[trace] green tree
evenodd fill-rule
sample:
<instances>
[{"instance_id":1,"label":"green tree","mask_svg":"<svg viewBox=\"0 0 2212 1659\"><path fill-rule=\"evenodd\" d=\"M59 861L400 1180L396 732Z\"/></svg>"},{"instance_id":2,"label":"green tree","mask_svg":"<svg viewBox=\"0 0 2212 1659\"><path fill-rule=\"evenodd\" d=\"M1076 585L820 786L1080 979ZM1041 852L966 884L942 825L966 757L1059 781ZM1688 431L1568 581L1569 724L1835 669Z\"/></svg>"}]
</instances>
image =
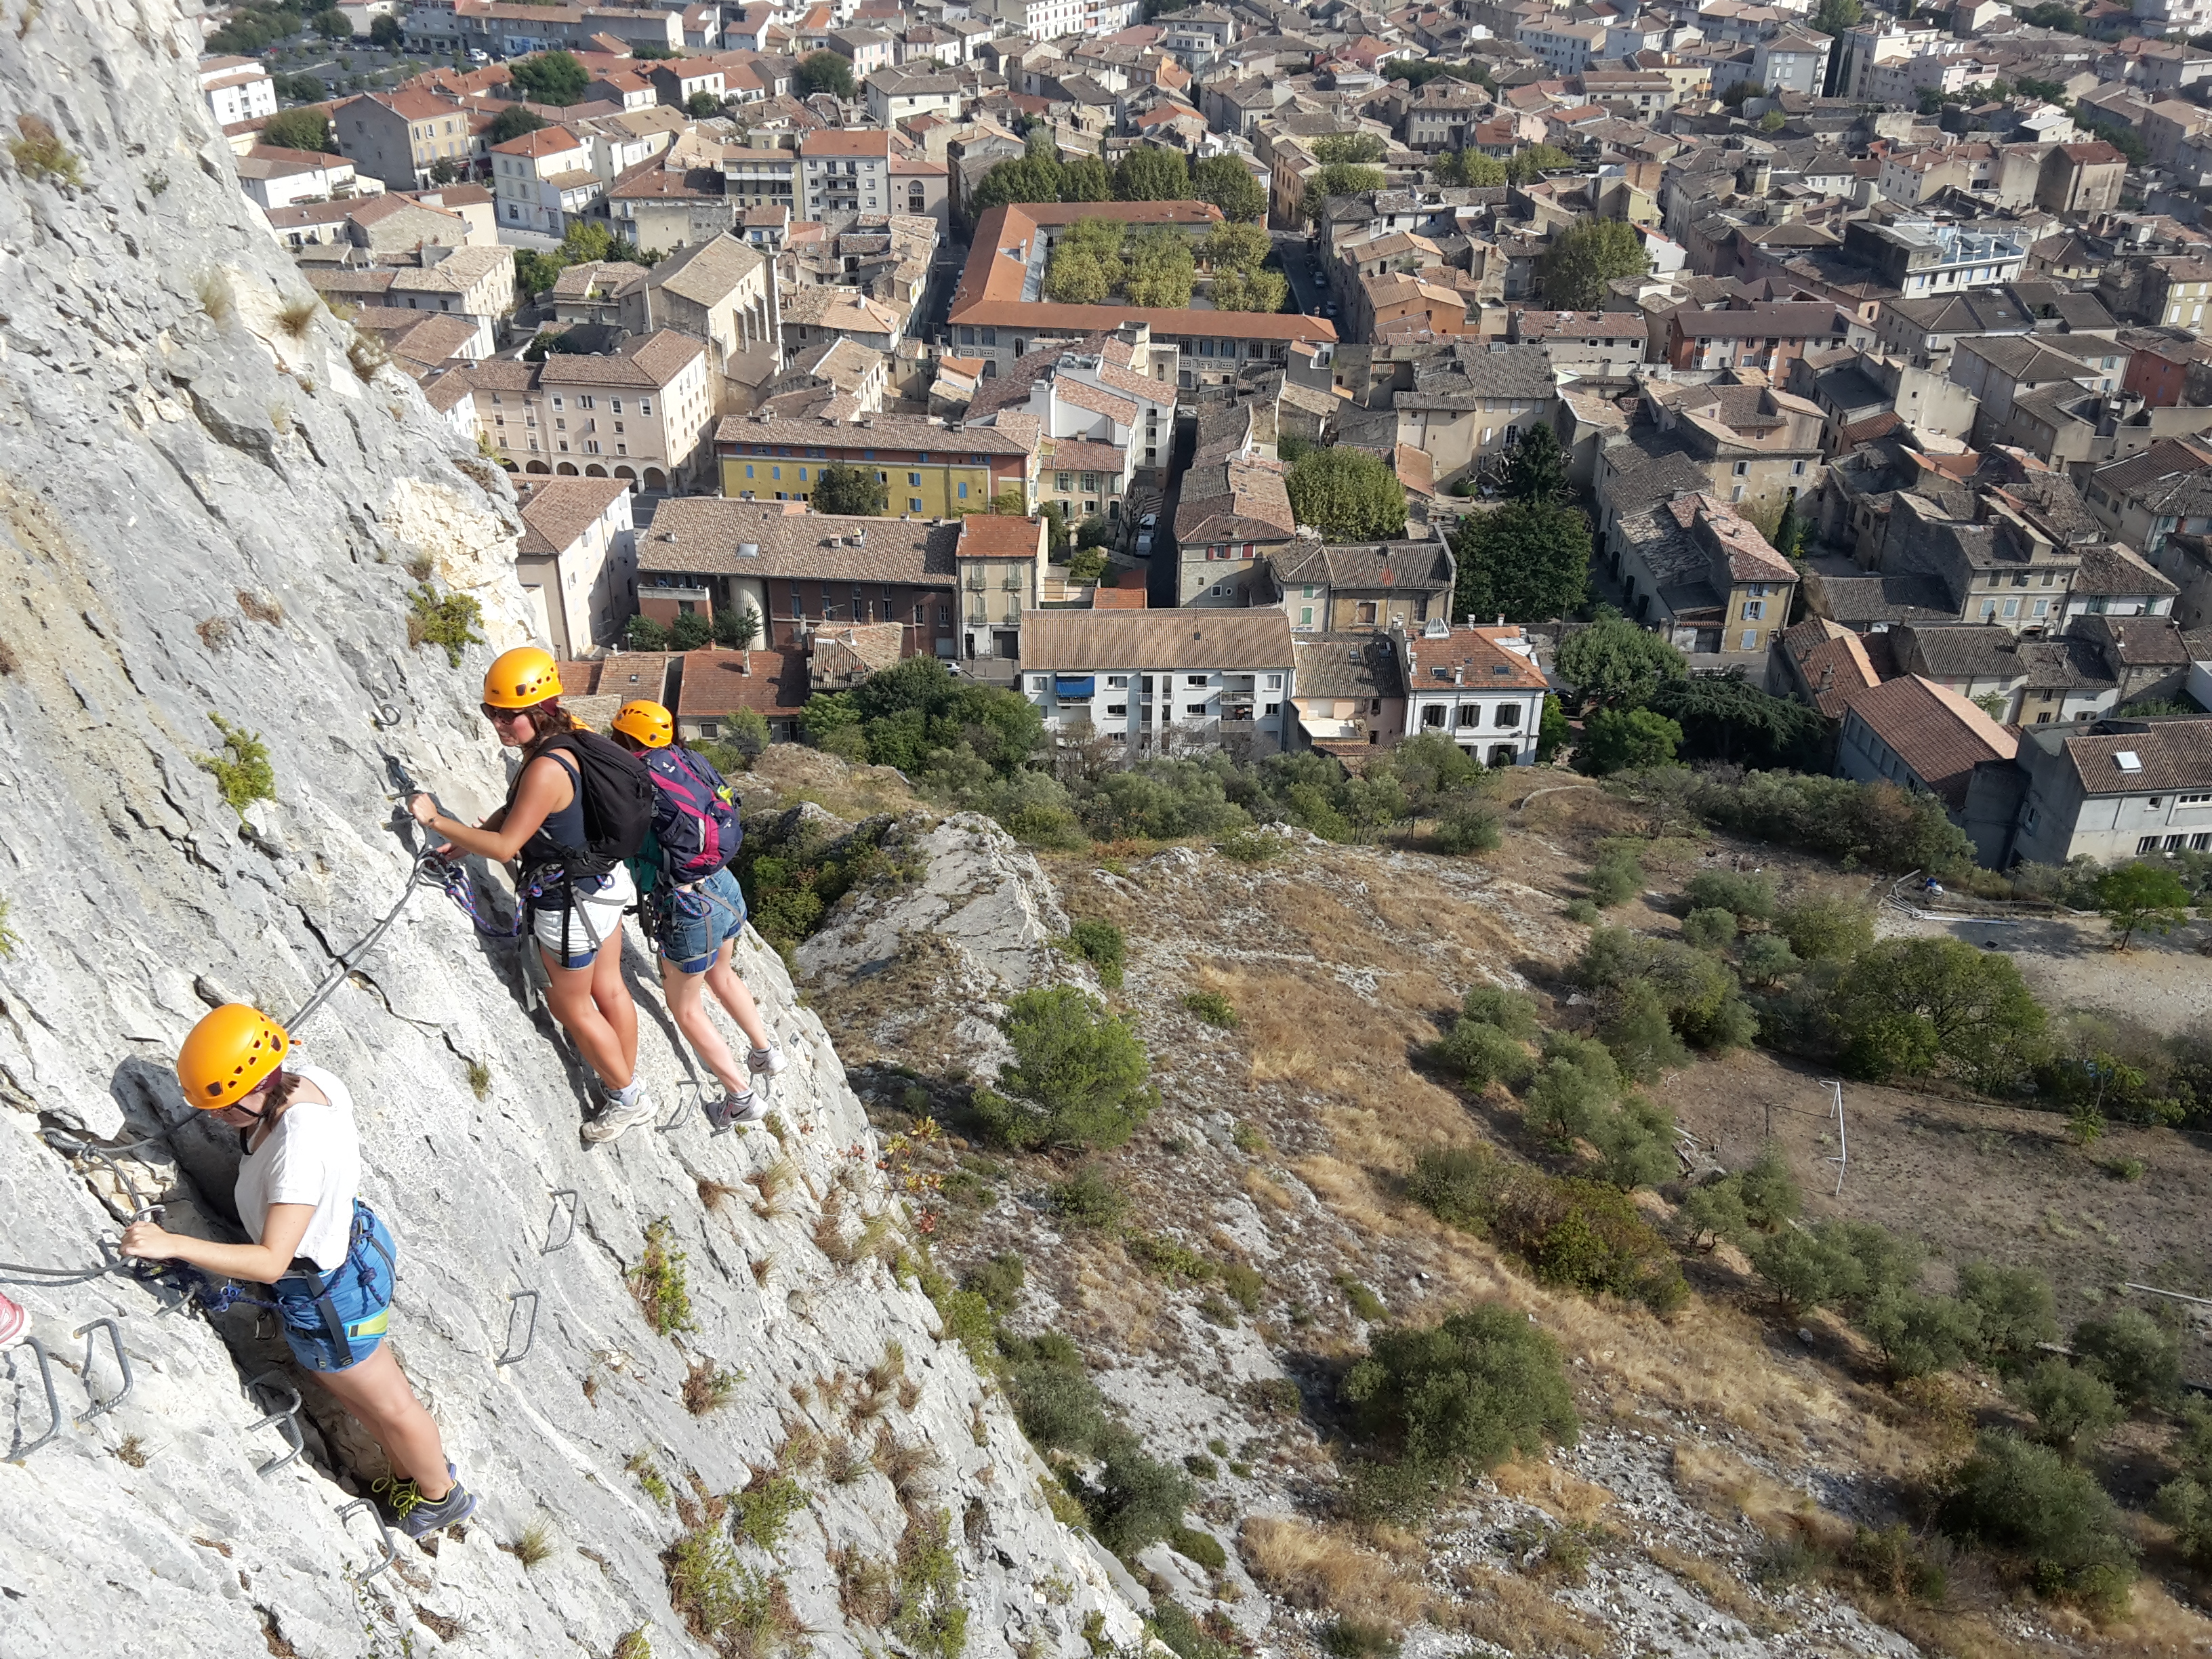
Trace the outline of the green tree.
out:
<instances>
[{"instance_id":1,"label":"green tree","mask_svg":"<svg viewBox=\"0 0 2212 1659\"><path fill-rule=\"evenodd\" d=\"M1778 131L1786 125L1787 118L1780 110L1770 110L1760 117L1758 125L1761 133L1771 134Z\"/></svg>"},{"instance_id":2,"label":"green tree","mask_svg":"<svg viewBox=\"0 0 2212 1659\"><path fill-rule=\"evenodd\" d=\"M1453 615L1485 623L1500 615L1516 623L1542 622L1572 614L1585 599L1592 542L1589 522L1581 511L1553 500L1510 500L1496 508L1468 514L1452 538L1457 564Z\"/></svg>"},{"instance_id":3,"label":"green tree","mask_svg":"<svg viewBox=\"0 0 2212 1659\"><path fill-rule=\"evenodd\" d=\"M288 104L318 102L328 96L328 90L322 80L312 74L279 74L272 76L272 86L277 96Z\"/></svg>"},{"instance_id":4,"label":"green tree","mask_svg":"<svg viewBox=\"0 0 2212 1659\"><path fill-rule=\"evenodd\" d=\"M1805 521L1798 513L1796 497L1794 490L1785 500L1773 535L1770 538L1771 544L1785 557L1796 560L1802 557L1806 530Z\"/></svg>"},{"instance_id":5,"label":"green tree","mask_svg":"<svg viewBox=\"0 0 2212 1659\"><path fill-rule=\"evenodd\" d=\"M2122 1534L2114 1503L2087 1472L2063 1462L2057 1452L2001 1431L1984 1431L1972 1454L1952 1476L1936 1523L1953 1537L2017 1553L2029 1562L2039 1594L2069 1594L2107 1617L2124 1611L2136 1572L2134 1548Z\"/></svg>"},{"instance_id":6,"label":"green tree","mask_svg":"<svg viewBox=\"0 0 2212 1659\"><path fill-rule=\"evenodd\" d=\"M1196 198L1213 204L1233 223L1256 222L1263 219L1267 210L1267 197L1239 157L1226 154L1201 160L1191 172L1192 190Z\"/></svg>"},{"instance_id":7,"label":"green tree","mask_svg":"<svg viewBox=\"0 0 2212 1659\"><path fill-rule=\"evenodd\" d=\"M1829 1006L1848 1065L1857 1075L1875 1079L1950 1072L1988 1091L2009 1088L2032 1066L2042 1050L2045 1018L2009 957L1978 951L1959 940L1942 937L1885 940L1858 956L1838 981Z\"/></svg>"},{"instance_id":8,"label":"green tree","mask_svg":"<svg viewBox=\"0 0 2212 1659\"><path fill-rule=\"evenodd\" d=\"M1022 203L1060 201L1063 179L1061 167L1053 160L1026 157L1002 161L993 167L978 184L969 205L977 216L993 208Z\"/></svg>"},{"instance_id":9,"label":"green tree","mask_svg":"<svg viewBox=\"0 0 2212 1659\"><path fill-rule=\"evenodd\" d=\"M1750 768L1805 770L1825 769L1828 723L1808 704L1769 693L1738 677L1707 677L1668 682L1656 688L1645 700L1646 707L1674 720L1684 731L1683 758L1687 761L1715 760Z\"/></svg>"},{"instance_id":10,"label":"green tree","mask_svg":"<svg viewBox=\"0 0 2212 1659\"><path fill-rule=\"evenodd\" d=\"M1675 722L1648 709L1601 707L1586 718L1578 756L1589 770L1599 775L1665 765L1674 761L1682 730Z\"/></svg>"},{"instance_id":11,"label":"green tree","mask_svg":"<svg viewBox=\"0 0 2212 1659\"><path fill-rule=\"evenodd\" d=\"M688 652L701 648L708 644L712 637L712 624L708 618L696 612L683 612L676 617L668 630L671 648L679 652Z\"/></svg>"},{"instance_id":12,"label":"green tree","mask_svg":"<svg viewBox=\"0 0 2212 1659\"><path fill-rule=\"evenodd\" d=\"M1127 201L1188 200L1191 195L1191 180L1188 161L1182 151L1141 144L1127 152L1115 172L1115 197Z\"/></svg>"},{"instance_id":13,"label":"green tree","mask_svg":"<svg viewBox=\"0 0 2212 1659\"><path fill-rule=\"evenodd\" d=\"M809 54L799 63L793 78L795 89L801 97L821 92L830 93L841 100L851 100L859 95L850 62L836 52L823 48Z\"/></svg>"},{"instance_id":14,"label":"green tree","mask_svg":"<svg viewBox=\"0 0 2212 1659\"><path fill-rule=\"evenodd\" d=\"M1567 487L1565 459L1555 434L1549 425L1540 422L1531 426L1509 456L1503 486L1504 494L1510 499L1532 502L1549 502L1563 497Z\"/></svg>"},{"instance_id":15,"label":"green tree","mask_svg":"<svg viewBox=\"0 0 2212 1659\"><path fill-rule=\"evenodd\" d=\"M495 144L543 129L550 124L526 104L516 102L508 105L495 116L487 133L488 142Z\"/></svg>"},{"instance_id":16,"label":"green tree","mask_svg":"<svg viewBox=\"0 0 2212 1659\"><path fill-rule=\"evenodd\" d=\"M1387 152L1386 143L1379 135L1364 132L1326 135L1315 139L1309 147L1315 159L1325 166L1339 164L1370 164L1382 161Z\"/></svg>"},{"instance_id":17,"label":"green tree","mask_svg":"<svg viewBox=\"0 0 2212 1659\"><path fill-rule=\"evenodd\" d=\"M1652 265L1633 227L1619 220L1584 219L1559 232L1547 251L1541 263L1540 278L1546 303L1558 309L1587 310L1597 307L1605 298L1607 283L1617 277L1647 275Z\"/></svg>"},{"instance_id":18,"label":"green tree","mask_svg":"<svg viewBox=\"0 0 2212 1659\"><path fill-rule=\"evenodd\" d=\"M1544 699L1539 729L1536 757L1540 763L1551 761L1560 748L1571 739L1571 727L1557 695L1547 693Z\"/></svg>"},{"instance_id":19,"label":"green tree","mask_svg":"<svg viewBox=\"0 0 2212 1659\"><path fill-rule=\"evenodd\" d=\"M285 109L267 118L260 132L260 143L275 147L303 151L333 153L334 146L328 115L323 108Z\"/></svg>"},{"instance_id":20,"label":"green tree","mask_svg":"<svg viewBox=\"0 0 2212 1659\"><path fill-rule=\"evenodd\" d=\"M1289 295L1287 280L1280 272L1261 270L1245 271L1232 269L1216 278L1209 293L1215 309L1226 312L1273 313L1283 310Z\"/></svg>"},{"instance_id":21,"label":"green tree","mask_svg":"<svg viewBox=\"0 0 2212 1659\"><path fill-rule=\"evenodd\" d=\"M2091 1370L2077 1368L2054 1356L2010 1382L2006 1393L2036 1419L2034 1438L2074 1462L2092 1451L2125 1417L2111 1386Z\"/></svg>"},{"instance_id":22,"label":"green tree","mask_svg":"<svg viewBox=\"0 0 2212 1659\"><path fill-rule=\"evenodd\" d=\"M1315 527L1332 540L1377 541L1403 536L1407 524L1403 486L1380 458L1363 450L1333 446L1307 453L1291 468L1286 479L1287 492L1297 523Z\"/></svg>"},{"instance_id":23,"label":"green tree","mask_svg":"<svg viewBox=\"0 0 2212 1659\"><path fill-rule=\"evenodd\" d=\"M1541 143L1518 149L1505 164L1508 183L1518 185L1535 182L1546 173L1571 168L1576 165L1574 157L1554 146Z\"/></svg>"},{"instance_id":24,"label":"green tree","mask_svg":"<svg viewBox=\"0 0 2212 1659\"><path fill-rule=\"evenodd\" d=\"M2119 935L2116 949L2127 951L2136 931L2146 930L2163 935L2188 921L2192 895L2188 886L2171 870L2139 861L2105 872L2096 883L2097 904L2112 932Z\"/></svg>"},{"instance_id":25,"label":"green tree","mask_svg":"<svg viewBox=\"0 0 2212 1659\"><path fill-rule=\"evenodd\" d=\"M1346 162L1323 166L1307 183L1304 198L1309 218L1317 220L1327 200L1333 197L1364 194L1383 189L1387 181L1381 167Z\"/></svg>"},{"instance_id":26,"label":"green tree","mask_svg":"<svg viewBox=\"0 0 2212 1659\"><path fill-rule=\"evenodd\" d=\"M1347 1371L1342 1388L1365 1436L1414 1468L1453 1480L1486 1472L1516 1453L1540 1457L1547 1443L1571 1445L1579 1430L1569 1385L1554 1341L1519 1311L1503 1304L1486 1304L1448 1317L1434 1327L1385 1330L1374 1337L1370 1353Z\"/></svg>"},{"instance_id":27,"label":"green tree","mask_svg":"<svg viewBox=\"0 0 2212 1659\"><path fill-rule=\"evenodd\" d=\"M1071 203L1109 201L1113 199L1113 176L1102 160L1096 156L1082 156L1062 166L1060 199Z\"/></svg>"},{"instance_id":28,"label":"green tree","mask_svg":"<svg viewBox=\"0 0 2212 1659\"><path fill-rule=\"evenodd\" d=\"M1271 252L1271 242L1265 230L1257 225L1228 221L1214 227L1200 245L1199 256L1216 272L1231 270L1251 271L1262 265ZM1234 160L1224 155L1215 160Z\"/></svg>"},{"instance_id":29,"label":"green tree","mask_svg":"<svg viewBox=\"0 0 2212 1659\"><path fill-rule=\"evenodd\" d=\"M1767 96L1767 88L1757 81L1745 80L1731 83L1718 94L1720 101L1729 107L1739 109L1744 102Z\"/></svg>"},{"instance_id":30,"label":"green tree","mask_svg":"<svg viewBox=\"0 0 2212 1659\"><path fill-rule=\"evenodd\" d=\"M1433 167L1437 183L1446 186L1493 187L1504 185L1508 181L1506 163L1474 149L1439 152Z\"/></svg>"},{"instance_id":31,"label":"green tree","mask_svg":"<svg viewBox=\"0 0 2212 1659\"><path fill-rule=\"evenodd\" d=\"M1687 678L1686 660L1677 649L1614 611L1601 611L1596 622L1563 640L1555 656L1559 673L1576 688L1584 705L1642 704L1662 683Z\"/></svg>"},{"instance_id":32,"label":"green tree","mask_svg":"<svg viewBox=\"0 0 2212 1659\"><path fill-rule=\"evenodd\" d=\"M387 15L372 18L369 36L372 45L389 50L400 45L404 38L404 26L398 17Z\"/></svg>"},{"instance_id":33,"label":"green tree","mask_svg":"<svg viewBox=\"0 0 2212 1659\"><path fill-rule=\"evenodd\" d=\"M588 84L590 75L578 58L566 51L554 51L508 62L509 76L532 102L564 107L580 101Z\"/></svg>"},{"instance_id":34,"label":"green tree","mask_svg":"<svg viewBox=\"0 0 2212 1659\"><path fill-rule=\"evenodd\" d=\"M1018 1148L1045 1146L1109 1148L1123 1143L1158 1103L1148 1081L1149 1062L1141 1043L1121 1018L1109 1014L1097 1001L1073 986L1056 985L1025 990L1011 1000L1001 1024L1015 1057L1000 1071L998 1082L1005 1095L979 1091L975 1106L1002 1144Z\"/></svg>"},{"instance_id":35,"label":"green tree","mask_svg":"<svg viewBox=\"0 0 2212 1659\"><path fill-rule=\"evenodd\" d=\"M888 491L874 468L833 464L820 467L811 504L815 512L823 514L872 516L882 516L888 513Z\"/></svg>"},{"instance_id":36,"label":"green tree","mask_svg":"<svg viewBox=\"0 0 2212 1659\"><path fill-rule=\"evenodd\" d=\"M1180 309L1188 306L1195 274L1194 259L1189 240L1174 228L1163 226L1135 232L1123 245L1124 275L1119 285L1121 295L1131 306L1152 308Z\"/></svg>"},{"instance_id":37,"label":"green tree","mask_svg":"<svg viewBox=\"0 0 2212 1659\"><path fill-rule=\"evenodd\" d=\"M2072 1334L2071 1344L2077 1361L2104 1379L2120 1401L2130 1407L2165 1407L2179 1394L2182 1377L2179 1349L2173 1337L2140 1308L2124 1307L2079 1322Z\"/></svg>"},{"instance_id":38,"label":"green tree","mask_svg":"<svg viewBox=\"0 0 2212 1659\"><path fill-rule=\"evenodd\" d=\"M713 620L713 636L716 643L727 648L742 649L749 647L760 637L762 625L759 612L747 603L739 609L718 608Z\"/></svg>"},{"instance_id":39,"label":"green tree","mask_svg":"<svg viewBox=\"0 0 2212 1659\"><path fill-rule=\"evenodd\" d=\"M632 650L662 653L669 647L670 632L666 627L641 613L629 617L625 630L625 641Z\"/></svg>"},{"instance_id":40,"label":"green tree","mask_svg":"<svg viewBox=\"0 0 2212 1659\"><path fill-rule=\"evenodd\" d=\"M1043 287L1044 297L1058 304L1096 305L1103 302L1109 292L1109 281L1099 260L1085 249L1061 247L1054 251Z\"/></svg>"},{"instance_id":41,"label":"green tree","mask_svg":"<svg viewBox=\"0 0 2212 1659\"><path fill-rule=\"evenodd\" d=\"M1838 36L1861 21L1863 13L1860 0L1822 0L1811 23L1815 32L1832 36Z\"/></svg>"},{"instance_id":42,"label":"green tree","mask_svg":"<svg viewBox=\"0 0 2212 1659\"><path fill-rule=\"evenodd\" d=\"M315 32L326 40L336 41L351 40L353 33L352 25L343 11L335 7L316 13L312 21Z\"/></svg>"},{"instance_id":43,"label":"green tree","mask_svg":"<svg viewBox=\"0 0 2212 1659\"><path fill-rule=\"evenodd\" d=\"M721 100L708 89L702 88L694 92L684 102L685 112L695 119L704 119L718 115L721 109Z\"/></svg>"}]
</instances>

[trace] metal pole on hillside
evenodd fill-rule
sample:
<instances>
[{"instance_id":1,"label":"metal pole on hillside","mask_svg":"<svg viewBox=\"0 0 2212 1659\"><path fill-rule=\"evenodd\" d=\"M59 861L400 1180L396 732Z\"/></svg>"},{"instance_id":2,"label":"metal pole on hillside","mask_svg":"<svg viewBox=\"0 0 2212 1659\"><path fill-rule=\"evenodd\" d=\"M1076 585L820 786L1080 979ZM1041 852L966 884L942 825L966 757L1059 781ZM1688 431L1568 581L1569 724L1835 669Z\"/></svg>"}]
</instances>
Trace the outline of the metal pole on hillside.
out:
<instances>
[{"instance_id":1,"label":"metal pole on hillside","mask_svg":"<svg viewBox=\"0 0 2212 1659\"><path fill-rule=\"evenodd\" d=\"M1848 1147L1844 1125L1843 1089L1840 1079L1824 1080L1834 1091L1834 1111L1838 1127L1839 1152L1834 1158L1827 1159L1838 1164L1838 1180L1832 1197L1840 1197L1848 1159Z\"/></svg>"}]
</instances>

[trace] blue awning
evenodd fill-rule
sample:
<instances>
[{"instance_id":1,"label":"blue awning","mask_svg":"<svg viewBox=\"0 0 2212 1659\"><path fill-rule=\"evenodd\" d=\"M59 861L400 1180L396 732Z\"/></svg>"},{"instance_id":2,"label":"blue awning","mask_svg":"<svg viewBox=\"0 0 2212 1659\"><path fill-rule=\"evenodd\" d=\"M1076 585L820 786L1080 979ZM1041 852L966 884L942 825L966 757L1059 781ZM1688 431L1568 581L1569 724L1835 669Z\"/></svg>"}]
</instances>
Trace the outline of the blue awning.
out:
<instances>
[{"instance_id":1,"label":"blue awning","mask_svg":"<svg viewBox=\"0 0 2212 1659\"><path fill-rule=\"evenodd\" d=\"M1057 676L1055 679L1055 693L1058 697L1072 699L1092 697L1094 691L1095 676Z\"/></svg>"}]
</instances>

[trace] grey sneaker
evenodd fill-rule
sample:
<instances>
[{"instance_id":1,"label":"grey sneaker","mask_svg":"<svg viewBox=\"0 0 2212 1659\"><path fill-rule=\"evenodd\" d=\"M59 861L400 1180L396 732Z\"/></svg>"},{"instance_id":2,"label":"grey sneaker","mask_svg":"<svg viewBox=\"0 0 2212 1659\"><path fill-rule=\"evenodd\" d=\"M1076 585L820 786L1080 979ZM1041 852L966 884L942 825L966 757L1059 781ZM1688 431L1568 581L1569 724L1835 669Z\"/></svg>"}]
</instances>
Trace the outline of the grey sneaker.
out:
<instances>
[{"instance_id":1,"label":"grey sneaker","mask_svg":"<svg viewBox=\"0 0 2212 1659\"><path fill-rule=\"evenodd\" d=\"M378 1481L375 1486L385 1493L399 1528L410 1537L419 1540L433 1533L465 1520L474 1512L477 1500L459 1480L454 1466L448 1462L448 1474L453 1482L446 1498L433 1504L423 1497L412 1479L396 1482Z\"/></svg>"},{"instance_id":2,"label":"grey sneaker","mask_svg":"<svg viewBox=\"0 0 2212 1659\"><path fill-rule=\"evenodd\" d=\"M583 1124L581 1133L586 1140L598 1144L613 1141L630 1127L654 1118L658 1111L647 1091L640 1085L627 1105L617 1096L611 1096L600 1115Z\"/></svg>"},{"instance_id":3,"label":"grey sneaker","mask_svg":"<svg viewBox=\"0 0 2212 1659\"><path fill-rule=\"evenodd\" d=\"M720 1134L738 1127L749 1127L764 1121L768 1109L756 1092L749 1089L740 1092L726 1092L721 1099L707 1107L707 1116L714 1133Z\"/></svg>"},{"instance_id":4,"label":"grey sneaker","mask_svg":"<svg viewBox=\"0 0 2212 1659\"><path fill-rule=\"evenodd\" d=\"M784 1071L788 1061L781 1049L775 1044L772 1038L770 1046L764 1049L749 1049L747 1062L750 1072L756 1077L763 1076L772 1078Z\"/></svg>"}]
</instances>

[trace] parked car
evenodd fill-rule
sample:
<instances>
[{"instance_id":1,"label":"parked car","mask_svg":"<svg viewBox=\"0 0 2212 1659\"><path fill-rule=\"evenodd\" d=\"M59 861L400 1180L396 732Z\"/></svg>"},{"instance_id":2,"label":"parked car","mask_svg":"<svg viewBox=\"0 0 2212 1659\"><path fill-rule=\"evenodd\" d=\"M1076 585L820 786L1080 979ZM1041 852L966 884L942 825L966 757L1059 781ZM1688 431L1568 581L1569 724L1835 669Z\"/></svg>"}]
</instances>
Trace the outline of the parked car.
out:
<instances>
[{"instance_id":1,"label":"parked car","mask_svg":"<svg viewBox=\"0 0 2212 1659\"><path fill-rule=\"evenodd\" d=\"M1139 520L1139 530L1143 532L1150 532L1157 527L1158 515L1156 512L1146 514Z\"/></svg>"},{"instance_id":2,"label":"parked car","mask_svg":"<svg viewBox=\"0 0 2212 1659\"><path fill-rule=\"evenodd\" d=\"M1143 529L1138 535L1134 548L1135 556L1140 557L1150 557L1153 543L1153 532Z\"/></svg>"}]
</instances>

